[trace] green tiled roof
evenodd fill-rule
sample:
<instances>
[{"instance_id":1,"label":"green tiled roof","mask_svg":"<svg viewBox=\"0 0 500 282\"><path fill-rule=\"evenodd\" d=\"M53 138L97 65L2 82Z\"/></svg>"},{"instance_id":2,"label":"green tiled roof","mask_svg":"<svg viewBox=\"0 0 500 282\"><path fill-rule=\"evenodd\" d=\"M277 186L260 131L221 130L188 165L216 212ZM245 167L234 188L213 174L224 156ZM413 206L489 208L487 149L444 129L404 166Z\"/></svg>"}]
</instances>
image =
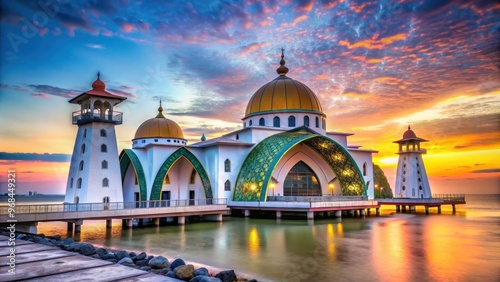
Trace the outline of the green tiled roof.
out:
<instances>
[{"instance_id":1,"label":"green tiled roof","mask_svg":"<svg viewBox=\"0 0 500 282\"><path fill-rule=\"evenodd\" d=\"M298 129L274 135L265 139L255 146L246 158L241 168L236 181L233 196L233 201L267 201L267 188L273 172L275 168L283 156L291 149L298 144L303 143L307 145L317 152L329 165L337 177L341 186L342 195L366 195L366 187L361 172L349 153L339 144L326 136L320 135L310 131L303 127Z\"/></svg>"},{"instance_id":2,"label":"green tiled roof","mask_svg":"<svg viewBox=\"0 0 500 282\"><path fill-rule=\"evenodd\" d=\"M147 201L147 189L145 177L143 168L136 154L130 149L124 149L121 153L119 158L120 160L120 168L121 172L122 184L123 185L127 169L131 163L132 163L135 174L138 180L140 201Z\"/></svg>"}]
</instances>

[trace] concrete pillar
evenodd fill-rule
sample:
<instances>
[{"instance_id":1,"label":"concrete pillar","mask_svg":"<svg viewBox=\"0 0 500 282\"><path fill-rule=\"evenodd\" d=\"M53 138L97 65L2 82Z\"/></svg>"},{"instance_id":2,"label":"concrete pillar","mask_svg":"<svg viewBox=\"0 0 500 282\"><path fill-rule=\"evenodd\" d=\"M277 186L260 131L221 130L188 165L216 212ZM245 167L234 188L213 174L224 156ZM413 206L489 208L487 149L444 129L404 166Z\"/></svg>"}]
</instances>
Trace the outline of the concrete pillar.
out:
<instances>
[{"instance_id":1,"label":"concrete pillar","mask_svg":"<svg viewBox=\"0 0 500 282\"><path fill-rule=\"evenodd\" d=\"M67 231L69 232L73 231L74 227L72 222L67 222Z\"/></svg>"},{"instance_id":2,"label":"concrete pillar","mask_svg":"<svg viewBox=\"0 0 500 282\"><path fill-rule=\"evenodd\" d=\"M159 226L160 224L160 218L155 218L153 219L154 223L155 226Z\"/></svg>"},{"instance_id":3,"label":"concrete pillar","mask_svg":"<svg viewBox=\"0 0 500 282\"><path fill-rule=\"evenodd\" d=\"M314 212L308 211L307 214L307 219L310 220L314 220Z\"/></svg>"},{"instance_id":4,"label":"concrete pillar","mask_svg":"<svg viewBox=\"0 0 500 282\"><path fill-rule=\"evenodd\" d=\"M133 218L129 218L131 219L126 219L126 227L128 228L132 228L133 226Z\"/></svg>"},{"instance_id":5,"label":"concrete pillar","mask_svg":"<svg viewBox=\"0 0 500 282\"><path fill-rule=\"evenodd\" d=\"M428 214L429 214L429 206L425 206L425 213Z\"/></svg>"},{"instance_id":6,"label":"concrete pillar","mask_svg":"<svg viewBox=\"0 0 500 282\"><path fill-rule=\"evenodd\" d=\"M438 209L438 214L441 214L441 207L439 204Z\"/></svg>"},{"instance_id":7,"label":"concrete pillar","mask_svg":"<svg viewBox=\"0 0 500 282\"><path fill-rule=\"evenodd\" d=\"M112 226L112 221L113 220L109 219L107 220L106 221L106 228L111 228Z\"/></svg>"},{"instance_id":8,"label":"concrete pillar","mask_svg":"<svg viewBox=\"0 0 500 282\"><path fill-rule=\"evenodd\" d=\"M455 212L456 212L456 209L455 204L452 204L452 211Z\"/></svg>"},{"instance_id":9,"label":"concrete pillar","mask_svg":"<svg viewBox=\"0 0 500 282\"><path fill-rule=\"evenodd\" d=\"M404 205L400 206L402 207L402 212L406 212L406 206Z\"/></svg>"},{"instance_id":10,"label":"concrete pillar","mask_svg":"<svg viewBox=\"0 0 500 282\"><path fill-rule=\"evenodd\" d=\"M415 212L416 209L415 206L409 206L409 211L411 212Z\"/></svg>"},{"instance_id":11,"label":"concrete pillar","mask_svg":"<svg viewBox=\"0 0 500 282\"><path fill-rule=\"evenodd\" d=\"M366 209L367 215L370 215L371 213L371 209L369 208Z\"/></svg>"},{"instance_id":12,"label":"concrete pillar","mask_svg":"<svg viewBox=\"0 0 500 282\"><path fill-rule=\"evenodd\" d=\"M376 208L376 214L377 216L380 215L380 208Z\"/></svg>"},{"instance_id":13,"label":"concrete pillar","mask_svg":"<svg viewBox=\"0 0 500 282\"><path fill-rule=\"evenodd\" d=\"M342 211L340 210L336 211L335 212L335 216L339 218L343 217L342 216Z\"/></svg>"},{"instance_id":14,"label":"concrete pillar","mask_svg":"<svg viewBox=\"0 0 500 282\"><path fill-rule=\"evenodd\" d=\"M178 219L178 224L181 225L185 225L185 217L183 216L179 216Z\"/></svg>"},{"instance_id":15,"label":"concrete pillar","mask_svg":"<svg viewBox=\"0 0 500 282\"><path fill-rule=\"evenodd\" d=\"M276 211L276 218L281 218L282 216L282 215L281 211Z\"/></svg>"},{"instance_id":16,"label":"concrete pillar","mask_svg":"<svg viewBox=\"0 0 500 282\"><path fill-rule=\"evenodd\" d=\"M244 210L244 215L245 217L249 217L250 215L250 210Z\"/></svg>"},{"instance_id":17,"label":"concrete pillar","mask_svg":"<svg viewBox=\"0 0 500 282\"><path fill-rule=\"evenodd\" d=\"M75 223L75 228L74 232L76 233L80 233L81 231L81 224L79 224Z\"/></svg>"},{"instance_id":18,"label":"concrete pillar","mask_svg":"<svg viewBox=\"0 0 500 282\"><path fill-rule=\"evenodd\" d=\"M217 214L216 217L216 221L218 222L222 222L223 220L223 215L221 214Z\"/></svg>"},{"instance_id":19,"label":"concrete pillar","mask_svg":"<svg viewBox=\"0 0 500 282\"><path fill-rule=\"evenodd\" d=\"M396 212L400 212L401 210L400 205L396 205Z\"/></svg>"},{"instance_id":20,"label":"concrete pillar","mask_svg":"<svg viewBox=\"0 0 500 282\"><path fill-rule=\"evenodd\" d=\"M365 210L364 209L360 209L359 212L360 212L360 216L365 216Z\"/></svg>"}]
</instances>

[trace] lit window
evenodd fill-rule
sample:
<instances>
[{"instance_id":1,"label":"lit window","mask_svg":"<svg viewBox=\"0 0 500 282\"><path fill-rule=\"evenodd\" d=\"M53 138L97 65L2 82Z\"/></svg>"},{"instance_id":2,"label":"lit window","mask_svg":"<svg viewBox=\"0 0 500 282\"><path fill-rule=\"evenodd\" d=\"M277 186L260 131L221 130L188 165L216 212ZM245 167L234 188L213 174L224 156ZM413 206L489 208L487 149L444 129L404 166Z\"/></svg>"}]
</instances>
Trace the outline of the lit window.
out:
<instances>
[{"instance_id":1,"label":"lit window","mask_svg":"<svg viewBox=\"0 0 500 282\"><path fill-rule=\"evenodd\" d=\"M79 170L82 171L84 166L84 161L82 160L79 165Z\"/></svg>"},{"instance_id":2,"label":"lit window","mask_svg":"<svg viewBox=\"0 0 500 282\"><path fill-rule=\"evenodd\" d=\"M101 164L102 169L107 169L108 167L108 162L105 160L103 160Z\"/></svg>"},{"instance_id":3,"label":"lit window","mask_svg":"<svg viewBox=\"0 0 500 282\"><path fill-rule=\"evenodd\" d=\"M260 118L259 121L259 126L265 126L265 119L264 118Z\"/></svg>"},{"instance_id":4,"label":"lit window","mask_svg":"<svg viewBox=\"0 0 500 282\"><path fill-rule=\"evenodd\" d=\"M276 116L276 117L273 118L273 126L276 127L280 127L280 118Z\"/></svg>"},{"instance_id":5,"label":"lit window","mask_svg":"<svg viewBox=\"0 0 500 282\"><path fill-rule=\"evenodd\" d=\"M108 178L104 178L102 181L102 186L105 187L109 187L109 182Z\"/></svg>"},{"instance_id":6,"label":"lit window","mask_svg":"<svg viewBox=\"0 0 500 282\"><path fill-rule=\"evenodd\" d=\"M104 144L102 144L101 147L101 152L107 152L107 146Z\"/></svg>"},{"instance_id":7,"label":"lit window","mask_svg":"<svg viewBox=\"0 0 500 282\"><path fill-rule=\"evenodd\" d=\"M193 168L190 179L190 184L195 184L196 174L196 170Z\"/></svg>"},{"instance_id":8,"label":"lit window","mask_svg":"<svg viewBox=\"0 0 500 282\"><path fill-rule=\"evenodd\" d=\"M77 188L81 188L82 184L82 178L78 178L77 183Z\"/></svg>"},{"instance_id":9,"label":"lit window","mask_svg":"<svg viewBox=\"0 0 500 282\"><path fill-rule=\"evenodd\" d=\"M288 127L295 127L295 117L293 116L289 116L288 121Z\"/></svg>"},{"instance_id":10,"label":"lit window","mask_svg":"<svg viewBox=\"0 0 500 282\"><path fill-rule=\"evenodd\" d=\"M100 132L100 136L102 137L106 137L107 135L106 130L105 129L101 129Z\"/></svg>"},{"instance_id":11,"label":"lit window","mask_svg":"<svg viewBox=\"0 0 500 282\"><path fill-rule=\"evenodd\" d=\"M224 171L226 172L230 172L231 170L231 163L229 159L226 159L224 163Z\"/></svg>"},{"instance_id":12,"label":"lit window","mask_svg":"<svg viewBox=\"0 0 500 282\"><path fill-rule=\"evenodd\" d=\"M224 183L225 191L231 191L231 184L230 180L226 180L225 185Z\"/></svg>"},{"instance_id":13,"label":"lit window","mask_svg":"<svg viewBox=\"0 0 500 282\"><path fill-rule=\"evenodd\" d=\"M310 127L309 126L309 117L308 116L304 116L304 126Z\"/></svg>"}]
</instances>

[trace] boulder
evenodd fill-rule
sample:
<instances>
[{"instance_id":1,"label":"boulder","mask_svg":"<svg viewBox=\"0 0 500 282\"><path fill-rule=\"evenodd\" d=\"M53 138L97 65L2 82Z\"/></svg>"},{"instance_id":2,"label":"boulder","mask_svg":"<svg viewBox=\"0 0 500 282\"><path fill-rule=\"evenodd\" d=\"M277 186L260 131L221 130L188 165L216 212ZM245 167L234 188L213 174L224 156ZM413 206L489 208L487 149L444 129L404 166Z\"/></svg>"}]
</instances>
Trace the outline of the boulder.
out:
<instances>
[{"instance_id":1,"label":"boulder","mask_svg":"<svg viewBox=\"0 0 500 282\"><path fill-rule=\"evenodd\" d=\"M150 267L148 265L148 263L146 263L146 260L137 260L136 259L135 264L140 267L146 266Z\"/></svg>"},{"instance_id":2,"label":"boulder","mask_svg":"<svg viewBox=\"0 0 500 282\"><path fill-rule=\"evenodd\" d=\"M88 243L82 243L79 251L82 255L89 256L94 254L95 252L95 248L92 244Z\"/></svg>"},{"instance_id":3,"label":"boulder","mask_svg":"<svg viewBox=\"0 0 500 282\"><path fill-rule=\"evenodd\" d=\"M125 257L121 259L116 263L119 264L129 264L134 265L133 261L129 257Z\"/></svg>"},{"instance_id":4,"label":"boulder","mask_svg":"<svg viewBox=\"0 0 500 282\"><path fill-rule=\"evenodd\" d=\"M139 262L139 260L143 260L146 259L147 256L145 252L141 252L140 254L136 256L136 258Z\"/></svg>"},{"instance_id":5,"label":"boulder","mask_svg":"<svg viewBox=\"0 0 500 282\"><path fill-rule=\"evenodd\" d=\"M130 252L129 255L129 257L136 257L137 256L135 252Z\"/></svg>"},{"instance_id":6,"label":"boulder","mask_svg":"<svg viewBox=\"0 0 500 282\"><path fill-rule=\"evenodd\" d=\"M116 259L107 259L105 260L113 263L117 263L119 261Z\"/></svg>"},{"instance_id":7,"label":"boulder","mask_svg":"<svg viewBox=\"0 0 500 282\"><path fill-rule=\"evenodd\" d=\"M232 282L236 280L237 278L235 273L234 270L225 270L227 271L222 271L214 276L217 278L218 278L224 282Z\"/></svg>"},{"instance_id":8,"label":"boulder","mask_svg":"<svg viewBox=\"0 0 500 282\"><path fill-rule=\"evenodd\" d=\"M96 250L96 254L100 256L99 257L103 258L103 260L105 256L109 253L108 250L107 250L104 248L99 248ZM113 256L114 258L114 253Z\"/></svg>"},{"instance_id":9,"label":"boulder","mask_svg":"<svg viewBox=\"0 0 500 282\"><path fill-rule=\"evenodd\" d=\"M171 268L173 269L177 268L177 267L182 265L186 265L186 263L180 258L178 258L174 260L170 265Z\"/></svg>"},{"instance_id":10,"label":"boulder","mask_svg":"<svg viewBox=\"0 0 500 282\"><path fill-rule=\"evenodd\" d=\"M20 235L19 233L16 237L16 239L26 239L24 238L25 236L21 234Z\"/></svg>"},{"instance_id":11,"label":"boulder","mask_svg":"<svg viewBox=\"0 0 500 282\"><path fill-rule=\"evenodd\" d=\"M218 279L220 278L205 276L197 276L188 281L191 282L221 282L222 280Z\"/></svg>"},{"instance_id":12,"label":"boulder","mask_svg":"<svg viewBox=\"0 0 500 282\"><path fill-rule=\"evenodd\" d=\"M139 268L140 270L147 271L151 270L151 267L147 266L143 266Z\"/></svg>"},{"instance_id":13,"label":"boulder","mask_svg":"<svg viewBox=\"0 0 500 282\"><path fill-rule=\"evenodd\" d=\"M36 243L38 243L44 238L38 237L40 236L35 236L33 241Z\"/></svg>"},{"instance_id":14,"label":"boulder","mask_svg":"<svg viewBox=\"0 0 500 282\"><path fill-rule=\"evenodd\" d=\"M68 237L69 238L64 239L62 242L66 245L71 245L69 244L74 243L74 240L73 239Z\"/></svg>"},{"instance_id":15,"label":"boulder","mask_svg":"<svg viewBox=\"0 0 500 282\"><path fill-rule=\"evenodd\" d=\"M149 256L145 259L147 264L149 264L149 261L155 257L153 256Z\"/></svg>"},{"instance_id":16,"label":"boulder","mask_svg":"<svg viewBox=\"0 0 500 282\"><path fill-rule=\"evenodd\" d=\"M152 269L159 269L168 268L170 265L168 261L165 257L161 256L158 256L151 259L148 264Z\"/></svg>"},{"instance_id":17,"label":"boulder","mask_svg":"<svg viewBox=\"0 0 500 282\"><path fill-rule=\"evenodd\" d=\"M129 253L126 251L121 250L123 251L119 251L115 253L116 258L119 260L123 259L121 258L129 257Z\"/></svg>"},{"instance_id":18,"label":"boulder","mask_svg":"<svg viewBox=\"0 0 500 282\"><path fill-rule=\"evenodd\" d=\"M195 278L197 276L209 276L209 272L207 268L201 267L201 268L194 270L194 274Z\"/></svg>"},{"instance_id":19,"label":"boulder","mask_svg":"<svg viewBox=\"0 0 500 282\"><path fill-rule=\"evenodd\" d=\"M186 265L183 265L179 266L176 268L174 270L176 277L177 278L183 280L188 281L194 277L194 266L190 264Z\"/></svg>"},{"instance_id":20,"label":"boulder","mask_svg":"<svg viewBox=\"0 0 500 282\"><path fill-rule=\"evenodd\" d=\"M171 271L173 270L169 271L168 271L166 275L167 277L176 278L175 271Z\"/></svg>"},{"instance_id":21,"label":"boulder","mask_svg":"<svg viewBox=\"0 0 500 282\"><path fill-rule=\"evenodd\" d=\"M79 243L72 243L68 245L65 249L65 250L75 252L79 252L81 247L81 244Z\"/></svg>"},{"instance_id":22,"label":"boulder","mask_svg":"<svg viewBox=\"0 0 500 282\"><path fill-rule=\"evenodd\" d=\"M114 253L110 252L106 254L107 255L102 256L102 259L106 260L113 259L117 259L117 258Z\"/></svg>"},{"instance_id":23,"label":"boulder","mask_svg":"<svg viewBox=\"0 0 500 282\"><path fill-rule=\"evenodd\" d=\"M89 257L91 257L97 259L101 259L101 258L98 254L94 254Z\"/></svg>"}]
</instances>

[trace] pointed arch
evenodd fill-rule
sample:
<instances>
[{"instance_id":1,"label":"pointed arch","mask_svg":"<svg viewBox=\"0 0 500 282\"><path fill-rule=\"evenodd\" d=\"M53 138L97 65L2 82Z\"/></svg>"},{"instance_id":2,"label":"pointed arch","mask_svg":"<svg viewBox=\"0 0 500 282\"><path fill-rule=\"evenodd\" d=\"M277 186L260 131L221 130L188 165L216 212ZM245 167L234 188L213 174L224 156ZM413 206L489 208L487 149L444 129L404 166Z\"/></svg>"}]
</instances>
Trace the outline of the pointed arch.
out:
<instances>
[{"instance_id":1,"label":"pointed arch","mask_svg":"<svg viewBox=\"0 0 500 282\"><path fill-rule=\"evenodd\" d=\"M122 184L123 186L128 167L132 163L133 168L135 173L135 177L137 178L139 186L139 196L141 201L147 201L147 189L145 177L143 168L136 154L130 149L124 149L121 153L119 158L120 160L120 167Z\"/></svg>"},{"instance_id":2,"label":"pointed arch","mask_svg":"<svg viewBox=\"0 0 500 282\"><path fill-rule=\"evenodd\" d=\"M213 193L210 180L206 171L201 163L194 154L184 147L181 147L170 155L164 162L160 167L157 173L152 186L150 200L160 200L161 193L163 180L165 176L173 165L182 157L188 160L194 168L199 176L201 180L205 195L205 198L209 199L213 198Z\"/></svg>"}]
</instances>

